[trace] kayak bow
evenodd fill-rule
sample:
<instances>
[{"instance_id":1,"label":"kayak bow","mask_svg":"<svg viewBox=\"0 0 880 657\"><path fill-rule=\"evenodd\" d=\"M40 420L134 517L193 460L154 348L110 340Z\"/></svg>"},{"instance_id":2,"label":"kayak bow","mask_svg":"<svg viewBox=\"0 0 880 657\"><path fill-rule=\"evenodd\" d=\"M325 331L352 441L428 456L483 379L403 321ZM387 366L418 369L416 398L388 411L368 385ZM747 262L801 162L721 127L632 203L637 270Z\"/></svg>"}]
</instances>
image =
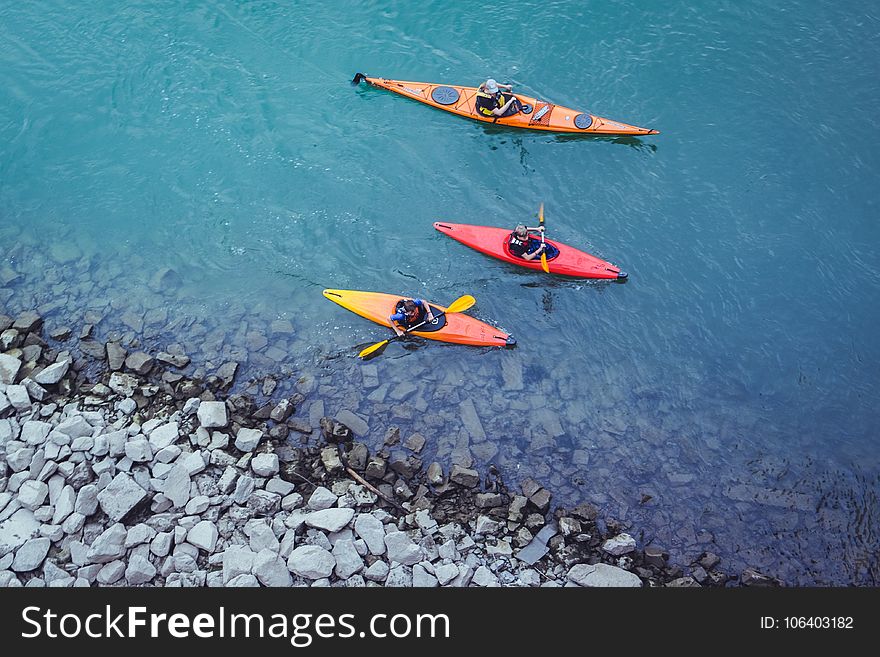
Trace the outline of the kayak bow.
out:
<instances>
[{"instance_id":1,"label":"kayak bow","mask_svg":"<svg viewBox=\"0 0 880 657\"><path fill-rule=\"evenodd\" d=\"M474 107L477 88L463 86L376 78L357 73L351 82L356 85L362 80L375 87L385 89L445 111L483 122L521 128L555 132L598 135L625 135L638 136L660 134L655 130L626 124L519 94L514 94L522 103L531 107L529 114L521 112L508 117L490 118L479 114Z\"/></svg>"}]
</instances>

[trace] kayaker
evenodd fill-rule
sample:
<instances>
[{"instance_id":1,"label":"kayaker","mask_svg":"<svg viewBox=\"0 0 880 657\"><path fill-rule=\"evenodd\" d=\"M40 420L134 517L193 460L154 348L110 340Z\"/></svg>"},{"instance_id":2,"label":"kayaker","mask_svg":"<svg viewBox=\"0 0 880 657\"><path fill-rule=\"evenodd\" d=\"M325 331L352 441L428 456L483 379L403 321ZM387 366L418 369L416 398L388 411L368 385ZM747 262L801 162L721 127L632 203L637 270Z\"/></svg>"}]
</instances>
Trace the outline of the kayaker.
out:
<instances>
[{"instance_id":1,"label":"kayaker","mask_svg":"<svg viewBox=\"0 0 880 657\"><path fill-rule=\"evenodd\" d=\"M395 307L395 313L389 317L393 329L398 336L402 336L406 330L415 326L424 321L433 321L434 316L428 303L420 299L415 298L413 299L402 299L398 301Z\"/></svg>"},{"instance_id":2,"label":"kayaker","mask_svg":"<svg viewBox=\"0 0 880 657\"><path fill-rule=\"evenodd\" d=\"M501 92L501 87L508 91L512 90L512 85L499 84L493 79L489 79L477 89L475 106L477 112L486 117L507 117L522 111L524 105L511 93L505 94Z\"/></svg>"},{"instance_id":3,"label":"kayaker","mask_svg":"<svg viewBox=\"0 0 880 657\"><path fill-rule=\"evenodd\" d=\"M542 243L542 238L531 235L531 231L538 231L543 234L544 226L533 228L521 224L516 226L514 230L510 235L508 239L508 246L511 253L516 256L528 261L539 258L542 252L546 251L548 260L558 256L558 249L551 245L546 243Z\"/></svg>"}]
</instances>

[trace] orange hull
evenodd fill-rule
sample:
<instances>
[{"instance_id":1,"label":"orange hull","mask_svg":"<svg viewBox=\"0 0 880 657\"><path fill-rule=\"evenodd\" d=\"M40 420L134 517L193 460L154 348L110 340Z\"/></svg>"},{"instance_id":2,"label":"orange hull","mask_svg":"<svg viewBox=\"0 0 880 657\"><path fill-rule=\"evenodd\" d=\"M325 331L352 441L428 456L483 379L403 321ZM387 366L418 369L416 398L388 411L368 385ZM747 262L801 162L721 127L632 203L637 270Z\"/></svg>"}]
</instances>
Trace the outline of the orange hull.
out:
<instances>
[{"instance_id":1,"label":"orange hull","mask_svg":"<svg viewBox=\"0 0 880 657\"><path fill-rule=\"evenodd\" d=\"M441 327L434 330L412 331L413 335L444 342L477 346L512 346L516 341L506 333L474 318L460 313L443 314L444 324L438 322ZM322 292L326 298L357 314L378 324L391 328L389 316L395 313L395 304L403 297L399 295L349 290L326 289ZM444 307L429 302L436 315L437 310L446 311Z\"/></svg>"},{"instance_id":2,"label":"orange hull","mask_svg":"<svg viewBox=\"0 0 880 657\"><path fill-rule=\"evenodd\" d=\"M658 134L658 131L622 123L519 94L514 94L522 103L531 105L532 111L528 114L520 112L512 116L494 119L488 118L476 112L475 107L476 88L461 86L408 81L402 81L358 75L355 80L363 79L373 86L391 91L434 107L468 118L486 123L543 131L597 135L630 135L637 136Z\"/></svg>"}]
</instances>

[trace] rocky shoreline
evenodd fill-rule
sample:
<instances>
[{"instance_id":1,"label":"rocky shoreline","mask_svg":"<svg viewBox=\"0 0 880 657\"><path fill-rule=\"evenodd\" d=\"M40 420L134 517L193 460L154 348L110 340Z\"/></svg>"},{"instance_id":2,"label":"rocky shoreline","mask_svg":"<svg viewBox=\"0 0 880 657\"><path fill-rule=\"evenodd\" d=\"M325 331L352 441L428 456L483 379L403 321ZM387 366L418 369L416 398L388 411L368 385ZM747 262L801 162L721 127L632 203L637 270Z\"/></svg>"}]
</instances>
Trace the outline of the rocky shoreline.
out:
<instances>
[{"instance_id":1,"label":"rocky shoreline","mask_svg":"<svg viewBox=\"0 0 880 657\"><path fill-rule=\"evenodd\" d=\"M235 362L202 379L184 377L178 370L190 364L187 354L130 352L121 343L90 340L88 324L80 330L78 347L105 365L95 372L79 352L50 346L47 340L63 345L74 333L64 326L44 333L41 316L27 311L14 318L0 315L0 586L630 586L686 587L782 584L750 568L738 574L724 572L716 555L704 552L693 565L669 564L667 552L654 545L640 546L621 523L605 517L588 501L569 509L553 508L551 492L531 478L512 491L494 465L486 473L454 464L447 472L438 461L425 466L419 455L426 441L418 432L402 439L399 429L388 429L380 448L371 455L354 413L345 411L334 417L296 414L306 400L300 392L258 407L251 395L226 393L236 374ZM262 390L271 395L273 380L266 378Z\"/></svg>"}]
</instances>

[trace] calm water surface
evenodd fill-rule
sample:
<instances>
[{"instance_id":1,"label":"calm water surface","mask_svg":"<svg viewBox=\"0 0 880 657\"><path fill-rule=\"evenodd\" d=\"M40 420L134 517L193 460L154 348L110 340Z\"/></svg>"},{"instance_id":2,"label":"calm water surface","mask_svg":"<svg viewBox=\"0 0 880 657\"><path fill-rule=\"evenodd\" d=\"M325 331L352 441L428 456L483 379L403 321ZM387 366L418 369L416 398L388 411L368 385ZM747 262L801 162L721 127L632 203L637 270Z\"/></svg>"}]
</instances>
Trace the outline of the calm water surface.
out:
<instances>
[{"instance_id":1,"label":"calm water surface","mask_svg":"<svg viewBox=\"0 0 880 657\"><path fill-rule=\"evenodd\" d=\"M229 359L240 361L239 390L269 373L284 373L278 394L299 388L309 397L300 414L354 410L367 419L373 446L391 424L428 437L425 459L501 464L512 479L536 476L564 503L590 499L631 525L641 544L660 544L685 566L705 549L717 552L730 570L751 566L801 584L875 584L878 573L878 446L880 270L877 198L880 167L880 13L871 3L849 2L565 2L468 3L143 1L4 3L0 18L0 311L40 307L49 325L95 323L99 338L120 337L154 350L178 342L208 373ZM662 131L648 139L575 139L482 126L375 89L347 85L354 73L472 85L489 76L558 103ZM468 292L479 300L470 313L514 333L520 346L507 351L439 345L394 346L366 366L354 358L359 345L385 337L385 332L321 298L324 286L419 294L442 304ZM531 219L544 201L549 235L618 264L631 274L626 285L551 279L491 261L433 231L435 219L510 226ZM178 272L180 285L149 285L164 267Z\"/></svg>"}]
</instances>

